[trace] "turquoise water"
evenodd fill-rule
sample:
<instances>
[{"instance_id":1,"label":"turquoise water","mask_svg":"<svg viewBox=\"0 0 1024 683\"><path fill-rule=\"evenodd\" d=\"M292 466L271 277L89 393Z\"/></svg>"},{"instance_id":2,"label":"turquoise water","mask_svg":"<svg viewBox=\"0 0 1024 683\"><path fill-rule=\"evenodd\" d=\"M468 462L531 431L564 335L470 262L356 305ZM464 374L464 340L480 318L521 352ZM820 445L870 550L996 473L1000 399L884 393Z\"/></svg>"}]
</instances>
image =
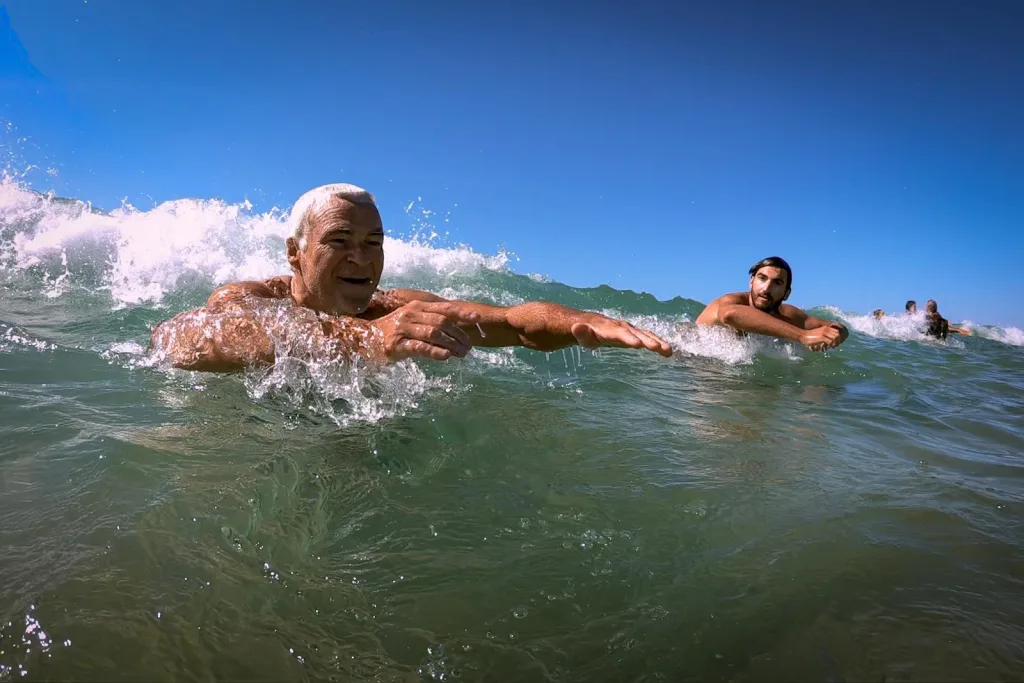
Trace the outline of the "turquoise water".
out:
<instances>
[{"instance_id":1,"label":"turquoise water","mask_svg":"<svg viewBox=\"0 0 1024 683\"><path fill-rule=\"evenodd\" d=\"M1017 680L1024 669L1024 336L1019 329L973 326L976 336L928 343L905 317L877 321L829 307L815 313L848 321L854 331L845 346L822 356L789 345L687 328L703 305L606 288L580 289L514 272L507 258L413 240L388 240L386 282L504 304L537 298L618 314L661 333L677 350L673 358L615 350L539 353L521 350L476 351L463 361L401 364L369 377L339 366L283 362L273 372L218 377L153 368L143 352L151 325L202 300L216 282L284 273L281 218L215 202L185 201L142 212L91 213L76 203L49 201L7 182L0 194L0 680L497 680L506 681L867 680Z\"/></svg>"}]
</instances>

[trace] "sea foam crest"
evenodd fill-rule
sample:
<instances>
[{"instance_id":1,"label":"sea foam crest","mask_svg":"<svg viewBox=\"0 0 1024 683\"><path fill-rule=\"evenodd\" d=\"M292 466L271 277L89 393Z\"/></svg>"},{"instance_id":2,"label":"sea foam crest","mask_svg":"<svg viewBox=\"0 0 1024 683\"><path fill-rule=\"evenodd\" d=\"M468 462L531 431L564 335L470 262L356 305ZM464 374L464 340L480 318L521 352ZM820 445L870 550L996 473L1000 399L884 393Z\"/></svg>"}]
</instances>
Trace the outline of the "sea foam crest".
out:
<instances>
[{"instance_id":1,"label":"sea foam crest","mask_svg":"<svg viewBox=\"0 0 1024 683\"><path fill-rule=\"evenodd\" d=\"M675 320L657 316L627 316L623 318L636 327L653 332L670 344L675 354L713 359L731 365L747 365L753 363L756 357L769 357L799 362L804 356L801 346L759 335L739 336L730 329L719 326L697 326L684 315ZM621 313L613 311L601 311L606 315L613 317L623 317Z\"/></svg>"},{"instance_id":2,"label":"sea foam crest","mask_svg":"<svg viewBox=\"0 0 1024 683\"><path fill-rule=\"evenodd\" d=\"M277 209L257 214L248 202L230 203L215 199L182 199L164 202L147 211L126 203L112 212L98 212L82 202L71 202L37 194L8 179L0 184L0 252L4 266L23 270L36 268L52 276L48 281L50 295L59 295L68 287L106 288L117 305L159 304L170 293L210 288L229 281L264 278L287 273L284 242L291 230L287 214ZM434 246L439 237L434 233L405 239L388 236L385 241L385 280L394 277L432 282L451 276L469 274L481 268L499 270L507 268L509 256L503 252L493 256L480 254L465 246L449 248ZM53 288L55 279L62 276L60 288Z\"/></svg>"},{"instance_id":3,"label":"sea foam crest","mask_svg":"<svg viewBox=\"0 0 1024 683\"><path fill-rule=\"evenodd\" d=\"M965 321L961 326L971 331L974 335L1013 346L1024 346L1024 331L1015 327L1008 327L1004 328L995 326L978 325L970 321Z\"/></svg>"}]
</instances>

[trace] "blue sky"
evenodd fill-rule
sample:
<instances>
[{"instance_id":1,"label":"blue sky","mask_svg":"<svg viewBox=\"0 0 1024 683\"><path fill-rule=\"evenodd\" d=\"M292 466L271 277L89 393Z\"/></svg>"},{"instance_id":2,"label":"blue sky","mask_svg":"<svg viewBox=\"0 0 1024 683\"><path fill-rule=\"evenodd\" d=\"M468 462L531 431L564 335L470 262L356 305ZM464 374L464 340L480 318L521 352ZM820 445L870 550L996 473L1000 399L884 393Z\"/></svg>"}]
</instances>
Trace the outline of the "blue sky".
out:
<instances>
[{"instance_id":1,"label":"blue sky","mask_svg":"<svg viewBox=\"0 0 1024 683\"><path fill-rule=\"evenodd\" d=\"M388 226L402 232L410 226L403 207L420 196L424 207L450 216L451 239L490 254L503 245L518 255L517 271L544 273L571 285L610 285L703 301L746 286L746 267L766 255L781 254L795 267L794 305L833 304L856 310L901 310L904 300L936 298L947 318L1024 325L1019 262L1024 250L1024 3L991 1L626 3L592 2L391 2L369 3L161 2L1 0L11 26L0 25L0 113L29 143L15 145L28 162L59 168L59 175L34 174L32 184L115 208L124 196L140 207L179 197L248 198L260 209L289 206L302 191L324 182L349 181L375 192Z\"/></svg>"}]
</instances>

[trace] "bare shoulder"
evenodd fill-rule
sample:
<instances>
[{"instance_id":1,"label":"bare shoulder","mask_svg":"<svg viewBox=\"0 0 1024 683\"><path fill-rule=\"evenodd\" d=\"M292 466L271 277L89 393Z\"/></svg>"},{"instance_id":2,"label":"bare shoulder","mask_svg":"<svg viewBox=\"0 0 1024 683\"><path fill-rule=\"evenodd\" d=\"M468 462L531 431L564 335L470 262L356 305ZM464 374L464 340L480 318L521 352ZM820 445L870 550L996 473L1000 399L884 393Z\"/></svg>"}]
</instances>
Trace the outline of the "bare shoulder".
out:
<instances>
[{"instance_id":1,"label":"bare shoulder","mask_svg":"<svg viewBox=\"0 0 1024 683\"><path fill-rule=\"evenodd\" d=\"M718 315L719 308L723 305L729 305L748 304L747 293L741 292L724 294L708 303L695 322L699 325L719 324Z\"/></svg>"},{"instance_id":2,"label":"bare shoulder","mask_svg":"<svg viewBox=\"0 0 1024 683\"><path fill-rule=\"evenodd\" d=\"M379 290L375 292L367 311L359 317L371 320L387 315L413 301L438 302L446 301L446 299L432 293L420 290L408 289L394 289L390 290Z\"/></svg>"},{"instance_id":3,"label":"bare shoulder","mask_svg":"<svg viewBox=\"0 0 1024 683\"><path fill-rule=\"evenodd\" d=\"M226 284L219 287L212 292L206 303L208 309L222 308L226 306L241 304L247 299L254 298L284 299L290 297L290 276L279 276L263 281L242 281Z\"/></svg>"},{"instance_id":4,"label":"bare shoulder","mask_svg":"<svg viewBox=\"0 0 1024 683\"><path fill-rule=\"evenodd\" d=\"M779 313L784 317L791 321L803 321L809 316L801 309L792 305L783 303L779 308Z\"/></svg>"}]
</instances>

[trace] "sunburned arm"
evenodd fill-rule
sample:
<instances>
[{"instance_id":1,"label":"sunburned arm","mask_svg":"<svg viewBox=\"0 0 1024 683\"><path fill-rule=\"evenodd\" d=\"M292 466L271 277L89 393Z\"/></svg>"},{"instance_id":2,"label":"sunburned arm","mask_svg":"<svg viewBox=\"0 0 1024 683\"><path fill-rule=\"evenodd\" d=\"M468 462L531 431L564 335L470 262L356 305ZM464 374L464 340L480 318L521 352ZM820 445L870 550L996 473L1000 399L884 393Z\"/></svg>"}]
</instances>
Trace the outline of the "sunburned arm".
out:
<instances>
[{"instance_id":1,"label":"sunburned arm","mask_svg":"<svg viewBox=\"0 0 1024 683\"><path fill-rule=\"evenodd\" d=\"M531 302L509 307L503 307L474 302L453 301L461 310L478 315L478 322L458 324L474 346L489 347L521 346L540 351L551 351L580 344L588 346L606 345L639 348L645 347L664 356L671 356L671 346L651 333L634 327L625 322L611 319L599 314L577 310L550 302ZM443 302L447 300L434 294L417 290L394 290L384 295L394 309L412 301Z\"/></svg>"}]
</instances>

